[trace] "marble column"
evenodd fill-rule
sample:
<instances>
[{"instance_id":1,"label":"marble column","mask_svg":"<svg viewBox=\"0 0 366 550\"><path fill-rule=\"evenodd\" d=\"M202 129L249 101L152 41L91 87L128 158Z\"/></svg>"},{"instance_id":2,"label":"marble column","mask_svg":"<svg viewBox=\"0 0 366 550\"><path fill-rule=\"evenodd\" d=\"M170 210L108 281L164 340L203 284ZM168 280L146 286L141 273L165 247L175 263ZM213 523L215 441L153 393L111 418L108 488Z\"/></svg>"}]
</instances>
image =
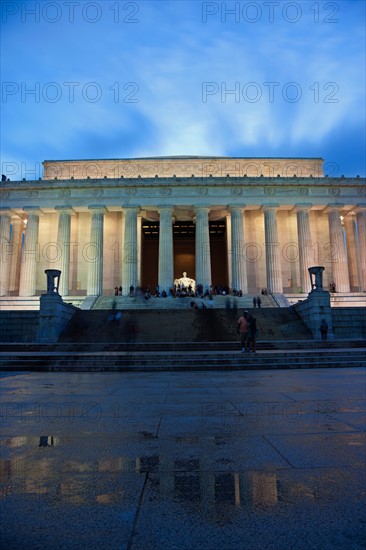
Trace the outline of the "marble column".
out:
<instances>
[{"instance_id":1,"label":"marble column","mask_svg":"<svg viewBox=\"0 0 366 550\"><path fill-rule=\"evenodd\" d=\"M229 206L229 211L231 215L231 233L232 237L231 242L231 255L232 277L232 288L236 290L241 290L244 294L248 291L247 282L247 277L246 262L244 244L244 223L243 214L245 205L239 206Z\"/></svg>"},{"instance_id":2,"label":"marble column","mask_svg":"<svg viewBox=\"0 0 366 550\"><path fill-rule=\"evenodd\" d=\"M311 239L309 215L309 210L313 204L298 204L294 206L297 216L297 230L298 236L299 258L299 263L300 285L302 292L307 293L311 291L310 279L309 275L308 268L312 266L312 260L310 252L311 250Z\"/></svg>"},{"instance_id":3,"label":"marble column","mask_svg":"<svg viewBox=\"0 0 366 550\"><path fill-rule=\"evenodd\" d=\"M41 214L39 207L24 207L23 210L28 213L21 262L21 268L19 290L19 296L34 296L36 292L36 272L37 264L40 260L39 233L39 218ZM43 284L46 281L42 281Z\"/></svg>"},{"instance_id":4,"label":"marble column","mask_svg":"<svg viewBox=\"0 0 366 550\"><path fill-rule=\"evenodd\" d=\"M267 282L267 288L274 293L283 293L282 273L277 225L276 214L279 204L272 204L263 206L264 215L265 235L266 266Z\"/></svg>"},{"instance_id":5,"label":"marble column","mask_svg":"<svg viewBox=\"0 0 366 550\"><path fill-rule=\"evenodd\" d=\"M349 276L350 282L350 290L356 292L360 291L360 272L357 251L356 223L356 215L351 212L345 216L343 221L345 229L346 237L346 242L348 265Z\"/></svg>"},{"instance_id":6,"label":"marble column","mask_svg":"<svg viewBox=\"0 0 366 550\"><path fill-rule=\"evenodd\" d=\"M24 222L19 216L14 216L11 221L12 228L11 237L11 252L10 263L9 286L9 290L10 292L14 291L18 293L19 291L19 284L20 274L21 260L22 242Z\"/></svg>"},{"instance_id":7,"label":"marble column","mask_svg":"<svg viewBox=\"0 0 366 550\"><path fill-rule=\"evenodd\" d=\"M124 210L124 243L122 253L122 279L123 293L128 296L130 287L132 284L136 289L138 282L138 256L137 233L137 216L139 212L139 207L126 207Z\"/></svg>"},{"instance_id":8,"label":"marble column","mask_svg":"<svg viewBox=\"0 0 366 550\"><path fill-rule=\"evenodd\" d=\"M56 206L56 209L59 213L57 243L59 248L60 258L58 267L61 271L59 294L62 296L69 296L69 282L70 260L70 245L71 223L71 217L74 213L74 212L71 206Z\"/></svg>"},{"instance_id":9,"label":"marble column","mask_svg":"<svg viewBox=\"0 0 366 550\"><path fill-rule=\"evenodd\" d=\"M331 258L333 279L335 283L336 292L350 292L350 283L349 278L347 257L341 220L340 215L340 210L343 205L328 205L327 211L329 224L330 244Z\"/></svg>"},{"instance_id":10,"label":"marble column","mask_svg":"<svg viewBox=\"0 0 366 550\"><path fill-rule=\"evenodd\" d=\"M90 296L99 296L103 294L103 241L104 215L107 207L98 205L92 205L88 207L91 212L92 217L91 221L90 240L85 252L84 261L88 261L88 272L87 295Z\"/></svg>"},{"instance_id":11,"label":"marble column","mask_svg":"<svg viewBox=\"0 0 366 550\"><path fill-rule=\"evenodd\" d=\"M142 267L142 215L138 214L137 217L137 256L138 260L137 265L137 286L141 288L142 275L142 271L141 273Z\"/></svg>"},{"instance_id":12,"label":"marble column","mask_svg":"<svg viewBox=\"0 0 366 550\"><path fill-rule=\"evenodd\" d=\"M173 234L172 221L173 207L160 206L162 207L158 207L160 216L159 235L159 251L158 274L158 281L160 292L165 290L168 296L169 294L169 290L173 285L174 274L173 269Z\"/></svg>"},{"instance_id":13,"label":"marble column","mask_svg":"<svg viewBox=\"0 0 366 550\"><path fill-rule=\"evenodd\" d=\"M196 234L195 239L196 245L195 250L196 256L195 260L196 270L196 284L202 284L204 291L210 287L211 283L211 259L210 250L209 227L209 222L208 217L210 209L205 206L196 207Z\"/></svg>"},{"instance_id":14,"label":"marble column","mask_svg":"<svg viewBox=\"0 0 366 550\"><path fill-rule=\"evenodd\" d=\"M124 250L125 236L124 238L125 232L125 213L122 209L121 216L121 244L119 248L120 270L120 279L122 287L122 294L125 295L129 295L129 289L125 288L124 284L123 283L123 264Z\"/></svg>"},{"instance_id":15,"label":"marble column","mask_svg":"<svg viewBox=\"0 0 366 550\"><path fill-rule=\"evenodd\" d=\"M226 239L227 255L228 277L228 285L231 290L233 288L232 281L232 249L231 251L232 245L232 240L231 219L231 215L227 213L226 218Z\"/></svg>"},{"instance_id":16,"label":"marble column","mask_svg":"<svg viewBox=\"0 0 366 550\"><path fill-rule=\"evenodd\" d=\"M358 205L355 210L357 222L357 229L359 250L360 272L361 291L366 293L366 204Z\"/></svg>"},{"instance_id":17,"label":"marble column","mask_svg":"<svg viewBox=\"0 0 366 550\"><path fill-rule=\"evenodd\" d=\"M8 292L9 288L10 255L10 236L11 214L10 208L0 209L0 245L1 249L0 260L0 296L6 296Z\"/></svg>"}]
</instances>

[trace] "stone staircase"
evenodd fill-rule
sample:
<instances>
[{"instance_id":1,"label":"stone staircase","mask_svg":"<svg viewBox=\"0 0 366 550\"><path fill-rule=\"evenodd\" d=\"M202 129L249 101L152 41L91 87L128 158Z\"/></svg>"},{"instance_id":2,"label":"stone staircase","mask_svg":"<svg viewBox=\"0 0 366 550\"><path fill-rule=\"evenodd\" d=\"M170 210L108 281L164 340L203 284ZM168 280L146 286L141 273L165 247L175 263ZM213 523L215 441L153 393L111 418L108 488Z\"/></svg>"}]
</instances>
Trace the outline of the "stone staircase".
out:
<instances>
[{"instance_id":1,"label":"stone staircase","mask_svg":"<svg viewBox=\"0 0 366 550\"><path fill-rule=\"evenodd\" d=\"M238 310L215 309L197 310L190 308L178 311L174 310L123 310L120 322L111 321L112 317L118 309L113 311L99 310L85 311L77 310L64 332L60 337L59 342L100 342L120 343L132 341L165 343L170 342L237 342L239 337L236 332L237 320L242 311ZM311 340L313 336L292 308L267 308L257 309L249 308L250 312L256 316L258 329L258 341L265 340L282 340L286 339Z\"/></svg>"},{"instance_id":2,"label":"stone staircase","mask_svg":"<svg viewBox=\"0 0 366 550\"><path fill-rule=\"evenodd\" d=\"M253 295L248 294L241 297L235 297L230 295L226 296L219 295L215 296L213 300L189 297L179 298L168 297L166 298L157 298L153 296L147 300L143 296L136 296L132 297L126 296L101 296L97 298L91 309L96 310L111 310L114 302L117 309L124 310L171 310L176 309L180 310L191 309L191 302L195 302L200 310L204 304L207 309L246 309L253 308ZM261 296L261 308L274 307L278 307L274 297L270 295Z\"/></svg>"},{"instance_id":3,"label":"stone staircase","mask_svg":"<svg viewBox=\"0 0 366 550\"><path fill-rule=\"evenodd\" d=\"M222 309L202 310L133 310L123 311L120 322L111 320L112 311L100 310L84 311L78 309L57 344L8 343L0 345L0 369L4 371L68 371L72 372L117 371L131 372L140 371L233 370L350 367L365 367L366 340L354 340L314 341L309 332L292 308L268 308L250 310L256 315L259 332L257 343L257 353L242 353L236 328L239 311Z\"/></svg>"},{"instance_id":4,"label":"stone staircase","mask_svg":"<svg viewBox=\"0 0 366 550\"><path fill-rule=\"evenodd\" d=\"M164 345L136 343L124 344L89 344L79 345L55 344L47 346L27 345L1 345L0 370L20 372L34 371L101 372L105 371L118 372L140 372L163 371L229 370L290 369L307 368L366 367L365 350L365 342L339 342L330 348L328 343L288 341L286 350L282 348L284 342L259 342L257 353L241 353L238 343L207 343L204 349L202 343L195 345L190 342L168 343Z\"/></svg>"}]
</instances>

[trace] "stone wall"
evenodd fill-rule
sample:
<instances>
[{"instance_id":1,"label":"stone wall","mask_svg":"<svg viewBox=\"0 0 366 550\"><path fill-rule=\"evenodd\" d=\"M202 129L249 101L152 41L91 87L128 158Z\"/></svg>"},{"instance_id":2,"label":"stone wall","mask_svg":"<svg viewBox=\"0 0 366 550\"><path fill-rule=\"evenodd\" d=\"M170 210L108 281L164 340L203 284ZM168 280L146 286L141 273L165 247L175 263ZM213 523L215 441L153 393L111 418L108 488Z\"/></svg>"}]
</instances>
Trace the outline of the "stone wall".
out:
<instances>
[{"instance_id":1,"label":"stone wall","mask_svg":"<svg viewBox=\"0 0 366 550\"><path fill-rule=\"evenodd\" d=\"M49 342L57 342L60 334L66 327L74 314L78 310L73 305L64 303L60 295L56 294L43 294L40 299L39 326L38 341L46 343Z\"/></svg>"},{"instance_id":2,"label":"stone wall","mask_svg":"<svg viewBox=\"0 0 366 550\"><path fill-rule=\"evenodd\" d=\"M366 314L364 308L335 307L331 309L335 338L361 338L366 339Z\"/></svg>"},{"instance_id":3,"label":"stone wall","mask_svg":"<svg viewBox=\"0 0 366 550\"><path fill-rule=\"evenodd\" d=\"M0 342L35 342L37 339L39 327L39 311L0 311Z\"/></svg>"},{"instance_id":4,"label":"stone wall","mask_svg":"<svg viewBox=\"0 0 366 550\"><path fill-rule=\"evenodd\" d=\"M57 342L59 334L64 330L77 309L73 305L63 303L60 296L41 295L41 311L0 311L0 342Z\"/></svg>"}]
</instances>

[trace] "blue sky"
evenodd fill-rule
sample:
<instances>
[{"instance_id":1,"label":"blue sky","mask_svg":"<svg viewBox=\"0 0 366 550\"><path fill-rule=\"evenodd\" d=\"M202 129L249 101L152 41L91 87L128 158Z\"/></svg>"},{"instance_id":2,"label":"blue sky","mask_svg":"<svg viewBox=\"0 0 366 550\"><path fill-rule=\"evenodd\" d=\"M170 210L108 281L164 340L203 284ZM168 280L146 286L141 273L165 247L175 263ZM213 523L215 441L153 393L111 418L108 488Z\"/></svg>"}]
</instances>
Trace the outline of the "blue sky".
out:
<instances>
[{"instance_id":1,"label":"blue sky","mask_svg":"<svg viewBox=\"0 0 366 550\"><path fill-rule=\"evenodd\" d=\"M48 159L83 159L178 155L216 155L260 157L323 157L329 175L365 176L365 2L356 0L331 2L285 1L252 2L148 1L136 2L108 0L96 2L82 1L3 1L1 31L2 92L1 101L1 169L12 179L41 177L42 161Z\"/></svg>"}]
</instances>

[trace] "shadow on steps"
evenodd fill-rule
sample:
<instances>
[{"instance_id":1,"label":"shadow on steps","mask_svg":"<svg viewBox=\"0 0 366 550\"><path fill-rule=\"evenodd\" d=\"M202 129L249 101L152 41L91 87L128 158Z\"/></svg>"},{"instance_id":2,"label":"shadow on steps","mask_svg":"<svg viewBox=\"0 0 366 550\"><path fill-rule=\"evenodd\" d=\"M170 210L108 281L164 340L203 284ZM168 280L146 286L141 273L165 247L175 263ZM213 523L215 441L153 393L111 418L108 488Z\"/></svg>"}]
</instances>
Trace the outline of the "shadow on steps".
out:
<instances>
[{"instance_id":1,"label":"shadow on steps","mask_svg":"<svg viewBox=\"0 0 366 550\"><path fill-rule=\"evenodd\" d=\"M61 334L59 342L108 342L112 343L125 342L237 342L239 337L236 332L236 324L241 311L217 309L211 310L168 310L122 311L120 320L112 320L117 311L97 310L86 311L78 310L70 321L65 331ZM313 336L292 308L276 308L252 309L248 310L257 318L258 334L258 341L265 340L311 340Z\"/></svg>"}]
</instances>

